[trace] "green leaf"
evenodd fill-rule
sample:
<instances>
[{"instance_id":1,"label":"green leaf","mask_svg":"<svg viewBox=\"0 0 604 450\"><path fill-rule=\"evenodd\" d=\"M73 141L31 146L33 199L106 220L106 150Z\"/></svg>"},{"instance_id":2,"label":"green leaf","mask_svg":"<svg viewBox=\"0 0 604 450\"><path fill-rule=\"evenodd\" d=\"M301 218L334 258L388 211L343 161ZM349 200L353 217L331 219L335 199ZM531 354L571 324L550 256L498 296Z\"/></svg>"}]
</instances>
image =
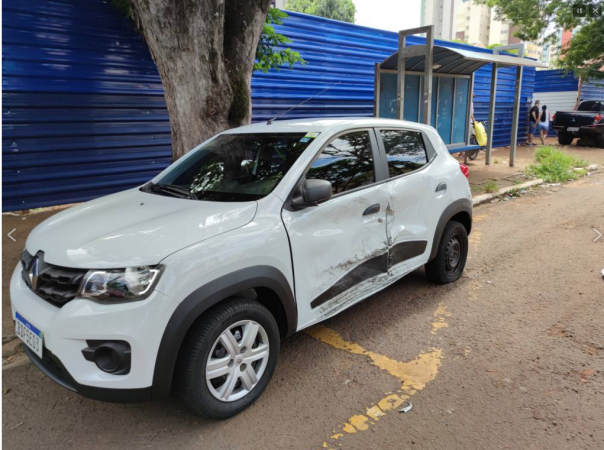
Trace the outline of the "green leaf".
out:
<instances>
[{"instance_id":1,"label":"green leaf","mask_svg":"<svg viewBox=\"0 0 604 450\"><path fill-rule=\"evenodd\" d=\"M284 45L292 42L289 38L275 31L273 24L281 25L283 20L288 17L286 13L276 8L270 8L256 52L256 62L253 69L267 73L271 68L279 71L282 66L287 66L291 69L297 63L304 65L307 63L298 52L293 51L288 48L283 48Z\"/></svg>"},{"instance_id":2,"label":"green leaf","mask_svg":"<svg viewBox=\"0 0 604 450\"><path fill-rule=\"evenodd\" d=\"M588 14L584 17L578 17L573 14L573 3L578 3L568 0L475 0L476 3L485 4L494 8L498 18L506 18L519 27L515 34L519 39L556 45L560 45L556 39L559 31L577 29L568 47L560 49L560 59L556 62L557 66L568 71L573 70L576 76L598 80L604 80L604 71L600 70L604 65L604 17L593 17ZM548 34L548 28L552 24L556 25L556 31ZM587 0L580 3L587 5L591 2Z\"/></svg>"}]
</instances>

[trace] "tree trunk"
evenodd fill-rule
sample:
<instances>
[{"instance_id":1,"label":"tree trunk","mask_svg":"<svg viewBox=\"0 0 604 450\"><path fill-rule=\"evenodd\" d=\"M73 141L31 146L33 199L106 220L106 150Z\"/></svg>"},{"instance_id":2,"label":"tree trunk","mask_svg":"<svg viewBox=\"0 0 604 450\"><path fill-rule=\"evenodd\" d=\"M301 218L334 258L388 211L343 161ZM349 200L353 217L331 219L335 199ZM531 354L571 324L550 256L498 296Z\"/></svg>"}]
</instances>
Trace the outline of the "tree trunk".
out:
<instances>
[{"instance_id":1,"label":"tree trunk","mask_svg":"<svg viewBox=\"0 0 604 450\"><path fill-rule=\"evenodd\" d=\"M250 85L257 45L267 16L269 0L132 0L133 15L146 41L161 77L171 125L173 161L177 159L203 141L224 130L249 123L251 118L251 98Z\"/></svg>"}]
</instances>

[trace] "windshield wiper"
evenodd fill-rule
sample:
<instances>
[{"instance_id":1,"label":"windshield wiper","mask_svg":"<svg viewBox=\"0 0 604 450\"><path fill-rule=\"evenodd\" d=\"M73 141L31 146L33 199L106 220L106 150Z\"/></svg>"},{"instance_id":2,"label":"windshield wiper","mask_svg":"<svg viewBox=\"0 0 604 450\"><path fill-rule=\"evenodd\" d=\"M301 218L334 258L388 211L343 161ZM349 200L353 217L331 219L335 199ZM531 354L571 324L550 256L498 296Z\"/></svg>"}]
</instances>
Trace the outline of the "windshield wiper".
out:
<instances>
[{"instance_id":1,"label":"windshield wiper","mask_svg":"<svg viewBox=\"0 0 604 450\"><path fill-rule=\"evenodd\" d=\"M165 193L179 198L187 198L197 200L197 196L193 192L186 188L180 186L168 184L151 184L147 189L148 191Z\"/></svg>"}]
</instances>

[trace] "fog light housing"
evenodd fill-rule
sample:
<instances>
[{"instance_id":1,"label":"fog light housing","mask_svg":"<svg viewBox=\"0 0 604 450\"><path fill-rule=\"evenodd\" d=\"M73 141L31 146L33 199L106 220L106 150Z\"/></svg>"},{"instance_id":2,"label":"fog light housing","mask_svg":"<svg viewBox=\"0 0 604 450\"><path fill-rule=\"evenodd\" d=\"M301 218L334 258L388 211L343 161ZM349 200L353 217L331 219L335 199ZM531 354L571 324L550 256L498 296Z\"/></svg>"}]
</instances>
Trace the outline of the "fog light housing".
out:
<instances>
[{"instance_id":1,"label":"fog light housing","mask_svg":"<svg viewBox=\"0 0 604 450\"><path fill-rule=\"evenodd\" d=\"M116 375L124 375L130 373L131 361L131 346L125 341L111 341L87 340L88 347L81 351L85 359L95 363L98 368L104 372Z\"/></svg>"}]
</instances>

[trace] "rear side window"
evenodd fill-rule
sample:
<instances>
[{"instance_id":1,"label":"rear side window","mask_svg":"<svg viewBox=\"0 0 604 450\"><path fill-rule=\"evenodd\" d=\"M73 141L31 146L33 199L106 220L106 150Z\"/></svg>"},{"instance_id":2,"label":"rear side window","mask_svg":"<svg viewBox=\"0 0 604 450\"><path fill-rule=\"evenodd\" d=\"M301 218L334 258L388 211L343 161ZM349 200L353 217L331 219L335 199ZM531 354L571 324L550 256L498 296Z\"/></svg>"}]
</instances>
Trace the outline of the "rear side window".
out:
<instances>
[{"instance_id":1,"label":"rear side window","mask_svg":"<svg viewBox=\"0 0 604 450\"><path fill-rule=\"evenodd\" d=\"M421 132L401 130L381 130L381 135L384 145L387 158L388 168L390 177L396 177L416 170L427 164L428 160L425 146Z\"/></svg>"},{"instance_id":2,"label":"rear side window","mask_svg":"<svg viewBox=\"0 0 604 450\"><path fill-rule=\"evenodd\" d=\"M375 176L372 149L368 131L358 131L345 134L334 139L325 147L319 157L313 164L306 175L306 179L321 179L330 181L334 195L343 192L364 186L375 182Z\"/></svg>"},{"instance_id":3,"label":"rear side window","mask_svg":"<svg viewBox=\"0 0 604 450\"><path fill-rule=\"evenodd\" d=\"M579 106L577 111L598 112L604 111L604 105L600 104L602 103L598 101L583 101Z\"/></svg>"}]
</instances>

